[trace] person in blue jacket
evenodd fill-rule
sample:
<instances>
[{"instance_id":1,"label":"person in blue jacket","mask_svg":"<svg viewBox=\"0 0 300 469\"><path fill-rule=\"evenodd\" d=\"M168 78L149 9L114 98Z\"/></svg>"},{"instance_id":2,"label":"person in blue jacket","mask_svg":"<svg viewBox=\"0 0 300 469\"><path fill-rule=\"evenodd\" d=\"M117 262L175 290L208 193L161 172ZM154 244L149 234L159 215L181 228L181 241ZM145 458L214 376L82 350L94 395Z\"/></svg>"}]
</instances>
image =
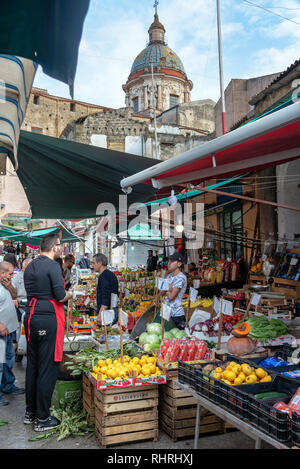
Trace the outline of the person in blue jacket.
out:
<instances>
[{"instance_id":1,"label":"person in blue jacket","mask_svg":"<svg viewBox=\"0 0 300 469\"><path fill-rule=\"evenodd\" d=\"M103 254L97 254L93 256L91 264L93 271L100 273L98 281L97 290L97 322L101 323L101 312L107 309L111 309L111 295L114 294L118 295L118 280L115 274L107 268L108 262L107 257ZM114 320L112 324L116 324L118 320L118 308L113 308L115 313Z\"/></svg>"}]
</instances>

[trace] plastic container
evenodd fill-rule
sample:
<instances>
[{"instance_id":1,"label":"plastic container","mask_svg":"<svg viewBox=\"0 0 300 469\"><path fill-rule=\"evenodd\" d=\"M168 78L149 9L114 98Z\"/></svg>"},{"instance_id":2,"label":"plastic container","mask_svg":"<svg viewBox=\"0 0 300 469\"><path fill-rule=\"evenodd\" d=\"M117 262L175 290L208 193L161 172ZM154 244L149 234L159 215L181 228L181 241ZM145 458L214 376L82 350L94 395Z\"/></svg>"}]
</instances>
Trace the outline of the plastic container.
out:
<instances>
[{"instance_id":1,"label":"plastic container","mask_svg":"<svg viewBox=\"0 0 300 469\"><path fill-rule=\"evenodd\" d=\"M300 386L300 378L294 378L283 375L282 373L292 371L300 370L300 363L296 364L292 364L288 365L269 367L262 365L262 368L269 372L270 373L274 374L278 374L281 376L291 380L299 384ZM249 359L248 361L251 366L255 366L258 367L263 360L266 360L263 358L252 358L254 359Z\"/></svg>"},{"instance_id":2,"label":"plastic container","mask_svg":"<svg viewBox=\"0 0 300 469\"><path fill-rule=\"evenodd\" d=\"M292 426L291 431L292 443L300 447L300 414L297 412L293 412L292 416L291 425Z\"/></svg>"},{"instance_id":3,"label":"plastic container","mask_svg":"<svg viewBox=\"0 0 300 469\"><path fill-rule=\"evenodd\" d=\"M266 392L279 392L287 394L287 398L278 400L288 403L299 387L298 383L294 383L290 380L287 380L279 375L277 375L272 382L256 384L254 385L246 385L243 391L248 393L248 417L249 422L261 429L274 438L281 442L289 441L291 437L291 425L289 415L273 407L274 404L267 403L260 399L255 398L255 394Z\"/></svg>"}]
</instances>

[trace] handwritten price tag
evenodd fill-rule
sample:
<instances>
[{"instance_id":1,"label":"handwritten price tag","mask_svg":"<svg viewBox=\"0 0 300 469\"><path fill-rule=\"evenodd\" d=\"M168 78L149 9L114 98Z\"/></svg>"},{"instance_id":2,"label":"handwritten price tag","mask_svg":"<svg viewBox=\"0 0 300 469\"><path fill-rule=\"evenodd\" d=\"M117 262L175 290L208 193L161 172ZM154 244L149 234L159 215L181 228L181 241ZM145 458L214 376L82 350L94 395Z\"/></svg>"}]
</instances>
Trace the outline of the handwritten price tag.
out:
<instances>
[{"instance_id":1,"label":"handwritten price tag","mask_svg":"<svg viewBox=\"0 0 300 469\"><path fill-rule=\"evenodd\" d=\"M166 291L168 291L169 290L170 282L168 279L160 278L158 278L158 286L159 290Z\"/></svg>"},{"instance_id":2,"label":"handwritten price tag","mask_svg":"<svg viewBox=\"0 0 300 469\"><path fill-rule=\"evenodd\" d=\"M223 298L222 303L222 313L226 315L233 315L233 303L231 301L225 300Z\"/></svg>"},{"instance_id":3,"label":"handwritten price tag","mask_svg":"<svg viewBox=\"0 0 300 469\"><path fill-rule=\"evenodd\" d=\"M252 296L251 300L251 304L255 306L257 306L259 303L261 299L261 295L260 295L256 293L255 292Z\"/></svg>"},{"instance_id":4,"label":"handwritten price tag","mask_svg":"<svg viewBox=\"0 0 300 469\"><path fill-rule=\"evenodd\" d=\"M197 298L198 292L198 290L197 290L192 287L190 287L190 302L195 303Z\"/></svg>"},{"instance_id":5,"label":"handwritten price tag","mask_svg":"<svg viewBox=\"0 0 300 469\"><path fill-rule=\"evenodd\" d=\"M161 309L161 317L168 321L169 321L169 320L171 316L171 309L167 304L163 303Z\"/></svg>"}]
</instances>

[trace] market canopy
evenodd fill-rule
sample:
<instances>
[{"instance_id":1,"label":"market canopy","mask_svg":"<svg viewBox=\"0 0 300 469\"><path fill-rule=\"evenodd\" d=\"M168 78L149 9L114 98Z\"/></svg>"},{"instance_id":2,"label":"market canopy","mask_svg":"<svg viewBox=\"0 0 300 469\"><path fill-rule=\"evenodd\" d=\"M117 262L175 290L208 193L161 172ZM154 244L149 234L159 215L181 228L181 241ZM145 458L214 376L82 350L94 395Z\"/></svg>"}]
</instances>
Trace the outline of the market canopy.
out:
<instances>
[{"instance_id":1,"label":"market canopy","mask_svg":"<svg viewBox=\"0 0 300 469\"><path fill-rule=\"evenodd\" d=\"M53 219L64 219L93 218L104 214L97 212L98 205L102 203L112 203L118 214L119 196L124 194L119 187L121 179L156 164L157 160L66 140L25 131L21 131L20 136L18 154L19 167L17 173L26 193L32 213L32 218ZM132 194L128 195L128 207L131 203L147 201L155 193L155 189L146 185L139 185Z\"/></svg>"},{"instance_id":2,"label":"market canopy","mask_svg":"<svg viewBox=\"0 0 300 469\"><path fill-rule=\"evenodd\" d=\"M89 0L1 0L0 30L0 53L22 57L33 61L41 65L44 73L69 85L70 93L73 99L73 89L78 57L78 51L82 33L83 25L89 6Z\"/></svg>"},{"instance_id":3,"label":"market canopy","mask_svg":"<svg viewBox=\"0 0 300 469\"><path fill-rule=\"evenodd\" d=\"M122 190L128 190L137 184L145 184L159 189L183 183L197 184L202 181L212 178L230 177L250 171L257 171L291 161L300 157L300 100L285 108L230 132L193 149L122 180L121 184Z\"/></svg>"},{"instance_id":4,"label":"market canopy","mask_svg":"<svg viewBox=\"0 0 300 469\"><path fill-rule=\"evenodd\" d=\"M57 232L61 234L61 243L67 243L77 242L81 239L68 230L63 228L57 227L53 227L46 229L38 230L34 230L30 232L15 232L17 231L1 228L0 231L0 239L23 243L35 246L39 246L41 240L43 236L52 233Z\"/></svg>"}]
</instances>

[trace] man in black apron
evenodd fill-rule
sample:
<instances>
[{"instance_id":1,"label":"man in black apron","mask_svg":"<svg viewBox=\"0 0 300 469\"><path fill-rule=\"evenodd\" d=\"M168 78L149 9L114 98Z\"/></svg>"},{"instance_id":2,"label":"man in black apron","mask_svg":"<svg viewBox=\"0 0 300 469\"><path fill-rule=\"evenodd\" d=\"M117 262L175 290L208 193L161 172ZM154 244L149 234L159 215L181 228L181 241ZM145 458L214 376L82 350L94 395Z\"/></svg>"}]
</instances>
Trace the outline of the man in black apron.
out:
<instances>
[{"instance_id":1,"label":"man in black apron","mask_svg":"<svg viewBox=\"0 0 300 469\"><path fill-rule=\"evenodd\" d=\"M57 427L60 422L50 415L51 400L57 377L59 364L62 359L63 349L65 316L63 303L72 297L72 293L66 292L60 267L55 259L61 255L60 241L57 234L51 234L43 237L40 246L41 254L30 263L24 273L24 282L27 295L27 303L24 323L27 342L26 399L26 411L24 421L27 424L35 422L34 431L44 431Z\"/></svg>"}]
</instances>

